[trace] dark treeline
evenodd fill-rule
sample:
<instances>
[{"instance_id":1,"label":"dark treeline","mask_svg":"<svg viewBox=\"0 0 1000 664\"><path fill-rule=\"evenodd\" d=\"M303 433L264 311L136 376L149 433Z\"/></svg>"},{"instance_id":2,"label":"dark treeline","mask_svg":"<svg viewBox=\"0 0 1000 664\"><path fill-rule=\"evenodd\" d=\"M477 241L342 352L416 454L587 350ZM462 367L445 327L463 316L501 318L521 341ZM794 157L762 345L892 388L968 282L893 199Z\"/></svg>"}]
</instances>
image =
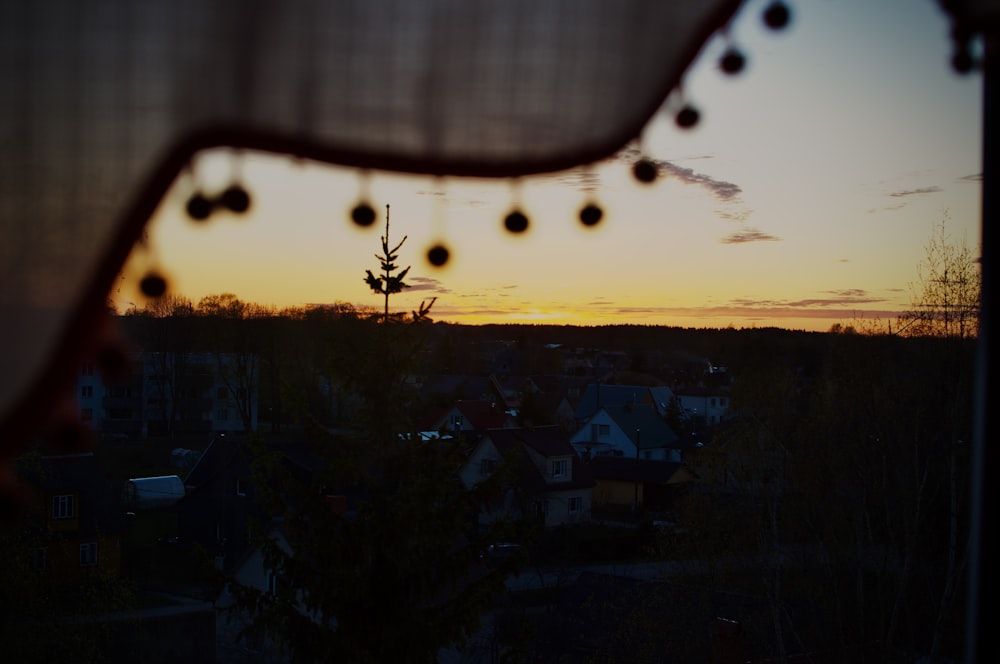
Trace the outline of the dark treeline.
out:
<instances>
[{"instance_id":1,"label":"dark treeline","mask_svg":"<svg viewBox=\"0 0 1000 664\"><path fill-rule=\"evenodd\" d=\"M727 368L732 376L763 358L776 362L780 357L806 374L816 373L828 345L826 334L776 329L705 329L653 326L479 325L475 326L426 321L419 324L421 341L419 356L414 358L413 370L424 375L445 374L488 375L492 373L522 375L562 373L560 354L574 350L614 351L624 355L628 372L621 372L620 382L637 381L675 386L697 382L706 360ZM146 353L224 353L255 357L258 364L258 395L261 413L273 413L279 425L318 419L335 425L344 413L335 396L318 394L335 390L345 362L353 365L364 355L355 352L381 319L381 315L345 304L277 310L241 301L233 295L212 296L195 307L185 303L133 312L119 317L129 338ZM507 348L517 361L499 369L492 363L498 348Z\"/></svg>"}]
</instances>

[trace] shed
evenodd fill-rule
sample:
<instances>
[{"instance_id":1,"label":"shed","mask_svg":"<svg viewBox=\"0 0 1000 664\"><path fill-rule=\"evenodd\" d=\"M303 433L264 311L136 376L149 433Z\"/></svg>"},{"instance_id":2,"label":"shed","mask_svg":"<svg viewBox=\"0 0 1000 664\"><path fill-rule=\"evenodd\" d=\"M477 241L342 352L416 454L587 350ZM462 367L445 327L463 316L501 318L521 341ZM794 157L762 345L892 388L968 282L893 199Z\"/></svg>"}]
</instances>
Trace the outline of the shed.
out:
<instances>
[{"instance_id":1,"label":"shed","mask_svg":"<svg viewBox=\"0 0 1000 664\"><path fill-rule=\"evenodd\" d=\"M185 494L184 484L180 477L175 475L153 477L135 478L127 480L124 491L124 498L127 505L134 509L149 509L172 506L180 500Z\"/></svg>"}]
</instances>

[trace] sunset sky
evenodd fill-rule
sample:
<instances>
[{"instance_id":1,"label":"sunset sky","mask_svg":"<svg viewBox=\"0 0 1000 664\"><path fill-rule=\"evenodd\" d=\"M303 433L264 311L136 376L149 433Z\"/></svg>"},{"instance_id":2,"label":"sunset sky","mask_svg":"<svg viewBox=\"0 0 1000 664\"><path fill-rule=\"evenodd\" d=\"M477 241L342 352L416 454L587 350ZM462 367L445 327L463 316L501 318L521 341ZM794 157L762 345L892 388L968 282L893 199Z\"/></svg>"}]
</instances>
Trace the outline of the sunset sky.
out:
<instances>
[{"instance_id":1,"label":"sunset sky","mask_svg":"<svg viewBox=\"0 0 1000 664\"><path fill-rule=\"evenodd\" d=\"M692 131L679 130L665 113L650 124L637 147L592 168L504 182L370 174L274 157L243 155L237 163L254 202L246 217L220 215L204 226L191 223L183 213L192 175L181 177L149 226L148 251L136 253L114 295L121 310L140 302L131 285L149 267L164 271L174 292L197 301L206 294L233 292L242 299L278 307L339 302L380 309L383 301L363 281L365 269L377 270L386 203L391 206L391 244L407 236L398 262L413 266L406 280L413 287L389 300L391 310L414 310L422 299L437 297L431 318L459 323L646 324L691 327L779 327L820 331L859 319L891 319L908 303L928 238L945 217L951 239L978 247L980 232L981 160L981 75L958 76L950 68L949 22L933 0L804 0L789 2L794 18L785 32L769 32L759 20L765 2L748 2L732 26L728 38L748 56L747 70L735 77L725 76L716 64L727 43L719 35L708 44L683 82L684 96L701 110L702 122ZM226 152L207 155L195 163L194 174L206 188L226 186L237 161ZM638 184L629 169L638 148L661 165L661 178L651 185ZM365 196L380 214L377 224L363 231L349 222L349 210ZM515 238L503 229L503 218L517 202L531 220L528 232ZM576 218L580 207L592 198L606 211L596 229L585 229ZM451 248L451 261L441 270L426 262L426 248L439 241Z\"/></svg>"}]
</instances>

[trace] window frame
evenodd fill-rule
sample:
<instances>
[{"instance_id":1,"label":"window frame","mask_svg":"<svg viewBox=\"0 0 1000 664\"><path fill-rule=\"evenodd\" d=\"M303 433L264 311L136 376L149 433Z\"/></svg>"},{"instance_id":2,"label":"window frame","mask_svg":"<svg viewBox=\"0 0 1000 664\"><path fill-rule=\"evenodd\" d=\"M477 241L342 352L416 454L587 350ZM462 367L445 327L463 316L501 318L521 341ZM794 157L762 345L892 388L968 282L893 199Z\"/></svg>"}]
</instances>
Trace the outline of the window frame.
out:
<instances>
[{"instance_id":1,"label":"window frame","mask_svg":"<svg viewBox=\"0 0 1000 664\"><path fill-rule=\"evenodd\" d=\"M79 546L79 563L80 567L94 567L98 565L99 548L97 541L89 541L87 542L81 542Z\"/></svg>"},{"instance_id":2,"label":"window frame","mask_svg":"<svg viewBox=\"0 0 1000 664\"><path fill-rule=\"evenodd\" d=\"M50 515L53 520L69 520L76 517L76 504L75 506L76 495L72 493L67 494L56 494L52 496L50 508Z\"/></svg>"},{"instance_id":3,"label":"window frame","mask_svg":"<svg viewBox=\"0 0 1000 664\"><path fill-rule=\"evenodd\" d=\"M551 462L551 468L550 470L552 479L561 479L569 476L569 461L566 459L556 459Z\"/></svg>"}]
</instances>

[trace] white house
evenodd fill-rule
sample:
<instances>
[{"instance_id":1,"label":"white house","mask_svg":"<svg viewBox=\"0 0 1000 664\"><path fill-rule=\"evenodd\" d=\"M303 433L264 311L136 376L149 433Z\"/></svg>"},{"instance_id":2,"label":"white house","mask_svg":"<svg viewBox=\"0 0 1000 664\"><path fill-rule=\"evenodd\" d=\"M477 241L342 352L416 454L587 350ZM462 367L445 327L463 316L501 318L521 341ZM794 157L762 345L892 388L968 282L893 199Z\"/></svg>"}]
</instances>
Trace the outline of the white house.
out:
<instances>
[{"instance_id":1,"label":"white house","mask_svg":"<svg viewBox=\"0 0 1000 664\"><path fill-rule=\"evenodd\" d=\"M464 485L469 488L493 478L502 465L510 464L512 481L496 488L496 495L490 507L480 513L479 520L481 528L503 518L539 517L545 527L587 521L590 517L594 482L588 466L581 461L561 428L555 424L541 427L492 429L487 431L474 447L459 474Z\"/></svg>"},{"instance_id":2,"label":"white house","mask_svg":"<svg viewBox=\"0 0 1000 664\"><path fill-rule=\"evenodd\" d=\"M657 412L651 403L631 403L623 405L608 405L602 407L584 423L570 439L575 450L584 459L605 455L653 460L681 462L681 444L677 435Z\"/></svg>"},{"instance_id":3,"label":"white house","mask_svg":"<svg viewBox=\"0 0 1000 664\"><path fill-rule=\"evenodd\" d=\"M716 425L722 422L730 416L730 402L729 389L725 387L693 387L677 391L676 398L681 410L682 416L698 424Z\"/></svg>"}]
</instances>

